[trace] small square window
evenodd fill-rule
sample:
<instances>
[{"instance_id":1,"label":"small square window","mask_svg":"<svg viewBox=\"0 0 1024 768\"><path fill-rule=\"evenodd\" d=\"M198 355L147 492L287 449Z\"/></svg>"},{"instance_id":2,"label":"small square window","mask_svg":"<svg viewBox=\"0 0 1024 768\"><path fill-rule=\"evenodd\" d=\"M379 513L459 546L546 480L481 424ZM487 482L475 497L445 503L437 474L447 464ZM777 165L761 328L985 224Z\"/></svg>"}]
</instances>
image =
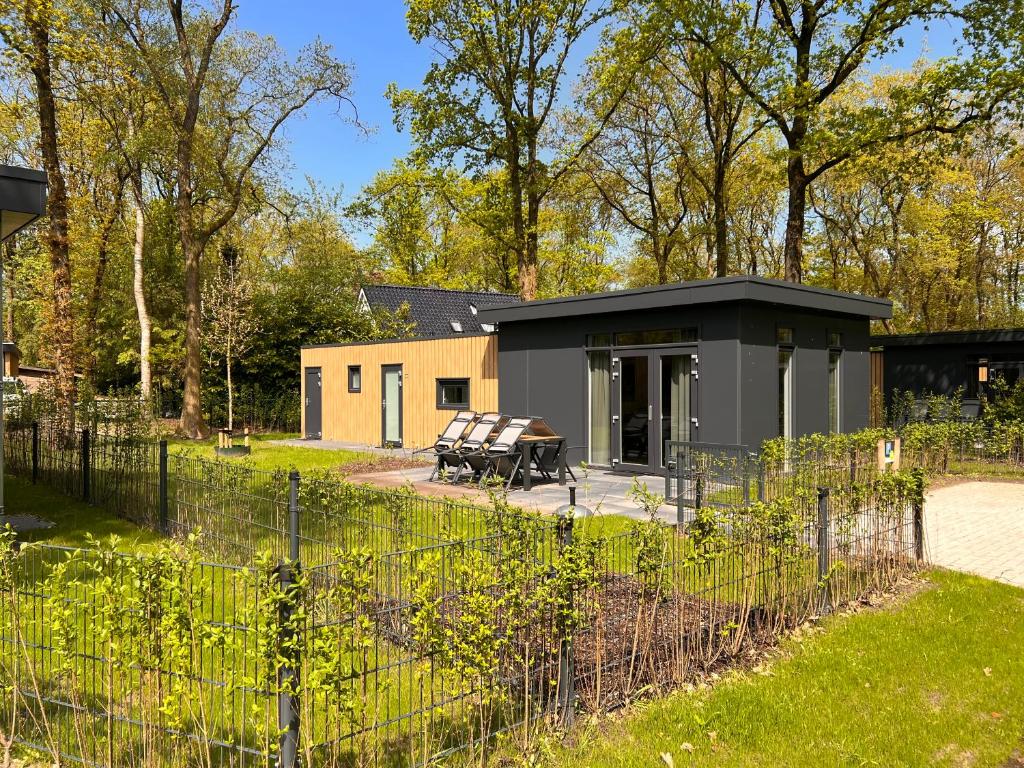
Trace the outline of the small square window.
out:
<instances>
[{"instance_id":1,"label":"small square window","mask_svg":"<svg viewBox=\"0 0 1024 768\"><path fill-rule=\"evenodd\" d=\"M469 407L469 379L437 379L437 409L465 409Z\"/></svg>"},{"instance_id":2,"label":"small square window","mask_svg":"<svg viewBox=\"0 0 1024 768\"><path fill-rule=\"evenodd\" d=\"M361 392L361 366L354 365L352 366L348 366L348 391L351 393L357 393Z\"/></svg>"},{"instance_id":3,"label":"small square window","mask_svg":"<svg viewBox=\"0 0 1024 768\"><path fill-rule=\"evenodd\" d=\"M828 335L828 346L836 348L842 347L842 334L837 332L830 332Z\"/></svg>"},{"instance_id":4,"label":"small square window","mask_svg":"<svg viewBox=\"0 0 1024 768\"><path fill-rule=\"evenodd\" d=\"M794 335L792 328L784 327L777 327L777 344L793 344Z\"/></svg>"}]
</instances>

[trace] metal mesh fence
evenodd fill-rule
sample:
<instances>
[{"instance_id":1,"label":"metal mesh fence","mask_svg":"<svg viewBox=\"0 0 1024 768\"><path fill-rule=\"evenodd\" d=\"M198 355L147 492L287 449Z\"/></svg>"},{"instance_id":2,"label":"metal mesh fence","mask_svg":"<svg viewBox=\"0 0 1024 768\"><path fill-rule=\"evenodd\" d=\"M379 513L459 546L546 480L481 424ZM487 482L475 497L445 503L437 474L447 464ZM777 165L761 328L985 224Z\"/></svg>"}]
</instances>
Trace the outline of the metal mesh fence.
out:
<instances>
[{"instance_id":1,"label":"metal mesh fence","mask_svg":"<svg viewBox=\"0 0 1024 768\"><path fill-rule=\"evenodd\" d=\"M184 456L169 456L155 444L55 439L40 430L6 442L11 469L193 543L142 556L37 546L3 553L3 716L23 716L22 741L88 764L112 766L194 761L206 765L295 765L299 757L314 765L417 765L553 715L568 719L577 706L596 712L700 678L807 618L894 583L923 557L921 484L873 471L856 457L785 456L773 475L738 449L707 460L694 450L688 465L696 503L684 525L632 521L623 532L606 536L597 526L522 513L499 501L488 508L345 484L325 475L311 478ZM195 552L227 562L207 565Z\"/></svg>"}]
</instances>

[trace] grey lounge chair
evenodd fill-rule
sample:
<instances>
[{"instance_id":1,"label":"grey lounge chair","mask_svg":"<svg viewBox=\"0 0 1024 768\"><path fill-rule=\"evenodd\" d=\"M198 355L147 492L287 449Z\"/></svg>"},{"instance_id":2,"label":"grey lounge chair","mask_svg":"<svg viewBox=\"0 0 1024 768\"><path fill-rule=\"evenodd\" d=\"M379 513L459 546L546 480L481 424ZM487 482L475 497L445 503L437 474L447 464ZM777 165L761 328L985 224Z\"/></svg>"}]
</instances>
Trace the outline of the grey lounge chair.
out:
<instances>
[{"instance_id":1,"label":"grey lounge chair","mask_svg":"<svg viewBox=\"0 0 1024 768\"><path fill-rule=\"evenodd\" d=\"M474 476L478 476L480 484L484 483L489 476L496 475L506 479L505 488L509 488L517 475L523 468L522 464L523 458L519 445L519 441L529 427L532 419L528 418L511 418L492 442L479 451L464 455L464 466L473 470Z\"/></svg>"},{"instance_id":2,"label":"grey lounge chair","mask_svg":"<svg viewBox=\"0 0 1024 768\"><path fill-rule=\"evenodd\" d=\"M476 411L459 411L439 436L433 445L412 452L415 454L432 452L436 456L447 451L451 451L462 440L470 426L477 419ZM429 479L433 480L439 470L439 466L436 461L434 469Z\"/></svg>"},{"instance_id":3,"label":"grey lounge chair","mask_svg":"<svg viewBox=\"0 0 1024 768\"><path fill-rule=\"evenodd\" d=\"M468 453L479 451L490 437L492 433L504 423L505 419L500 413L488 412L480 415L469 431L458 444L449 449L437 453L437 463L432 478L452 468L455 473L452 482L458 482L464 462L464 456Z\"/></svg>"}]
</instances>

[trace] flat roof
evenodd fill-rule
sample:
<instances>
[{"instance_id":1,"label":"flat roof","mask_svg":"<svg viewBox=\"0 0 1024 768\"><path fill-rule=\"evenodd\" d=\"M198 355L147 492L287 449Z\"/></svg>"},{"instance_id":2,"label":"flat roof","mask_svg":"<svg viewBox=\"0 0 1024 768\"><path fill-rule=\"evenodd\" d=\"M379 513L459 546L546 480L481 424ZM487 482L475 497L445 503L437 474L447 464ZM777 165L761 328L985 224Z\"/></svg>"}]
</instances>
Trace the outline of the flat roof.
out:
<instances>
[{"instance_id":1,"label":"flat roof","mask_svg":"<svg viewBox=\"0 0 1024 768\"><path fill-rule=\"evenodd\" d=\"M1015 342L1024 343L1024 328L1004 328L1002 329L986 329L959 331L948 331L882 335L872 336L871 341L873 345L884 347L969 344L988 343L1011 343Z\"/></svg>"},{"instance_id":2,"label":"flat roof","mask_svg":"<svg viewBox=\"0 0 1024 768\"><path fill-rule=\"evenodd\" d=\"M479 310L480 317L489 322L508 322L576 316L586 314L620 312L727 302L758 302L831 313L881 319L892 318L892 304L889 300L752 276L736 276L543 300Z\"/></svg>"}]
</instances>

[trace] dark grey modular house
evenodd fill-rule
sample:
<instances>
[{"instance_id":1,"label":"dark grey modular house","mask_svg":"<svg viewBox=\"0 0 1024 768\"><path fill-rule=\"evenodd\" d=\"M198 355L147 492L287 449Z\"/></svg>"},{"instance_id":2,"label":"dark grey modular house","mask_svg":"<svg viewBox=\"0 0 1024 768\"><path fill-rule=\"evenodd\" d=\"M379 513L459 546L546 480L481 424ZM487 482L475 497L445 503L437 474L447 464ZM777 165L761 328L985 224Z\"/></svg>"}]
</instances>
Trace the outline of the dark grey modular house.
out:
<instances>
[{"instance_id":1,"label":"dark grey modular house","mask_svg":"<svg viewBox=\"0 0 1024 768\"><path fill-rule=\"evenodd\" d=\"M480 310L481 321L498 325L499 408L502 412L543 417L568 439L571 460L636 472L662 472L666 440L742 445L756 450L766 438L861 429L869 423L870 319L892 317L890 301L754 277L733 277L524 303Z\"/></svg>"},{"instance_id":2,"label":"dark grey modular house","mask_svg":"<svg viewBox=\"0 0 1024 768\"><path fill-rule=\"evenodd\" d=\"M928 394L953 395L958 389L963 391L965 415L976 416L980 407L980 396L988 390L996 377L1001 377L1011 386L1024 376L1024 328L873 336L871 341L875 349L874 378L889 404L897 392L908 391L920 398Z\"/></svg>"}]
</instances>

